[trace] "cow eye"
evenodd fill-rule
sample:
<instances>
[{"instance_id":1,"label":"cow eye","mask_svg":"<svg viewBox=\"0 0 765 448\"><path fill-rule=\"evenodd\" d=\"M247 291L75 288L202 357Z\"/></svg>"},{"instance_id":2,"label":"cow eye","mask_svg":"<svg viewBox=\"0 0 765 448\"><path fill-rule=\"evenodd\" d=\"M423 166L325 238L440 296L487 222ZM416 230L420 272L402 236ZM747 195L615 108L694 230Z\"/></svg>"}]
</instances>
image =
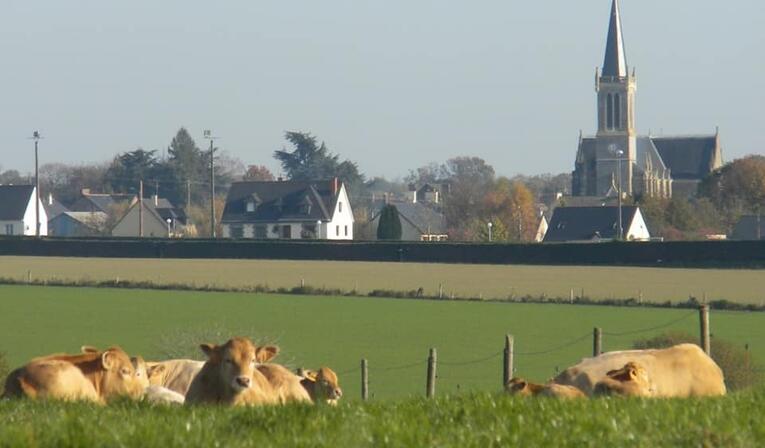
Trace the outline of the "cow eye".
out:
<instances>
[{"instance_id":1,"label":"cow eye","mask_svg":"<svg viewBox=\"0 0 765 448\"><path fill-rule=\"evenodd\" d=\"M126 368L122 368L124 369L121 369L121 373L124 375L130 375L130 370Z\"/></svg>"}]
</instances>

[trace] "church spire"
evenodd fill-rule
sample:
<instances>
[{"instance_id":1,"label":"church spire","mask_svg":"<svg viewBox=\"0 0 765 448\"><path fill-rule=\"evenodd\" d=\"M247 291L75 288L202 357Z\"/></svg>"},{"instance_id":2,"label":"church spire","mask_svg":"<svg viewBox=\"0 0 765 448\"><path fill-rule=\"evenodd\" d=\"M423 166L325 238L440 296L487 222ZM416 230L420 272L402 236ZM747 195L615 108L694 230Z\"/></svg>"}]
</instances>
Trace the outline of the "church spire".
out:
<instances>
[{"instance_id":1,"label":"church spire","mask_svg":"<svg viewBox=\"0 0 765 448\"><path fill-rule=\"evenodd\" d=\"M619 5L618 0L613 0L612 4L609 28L608 32L605 55L602 72L602 77L628 77L628 72L622 30Z\"/></svg>"}]
</instances>

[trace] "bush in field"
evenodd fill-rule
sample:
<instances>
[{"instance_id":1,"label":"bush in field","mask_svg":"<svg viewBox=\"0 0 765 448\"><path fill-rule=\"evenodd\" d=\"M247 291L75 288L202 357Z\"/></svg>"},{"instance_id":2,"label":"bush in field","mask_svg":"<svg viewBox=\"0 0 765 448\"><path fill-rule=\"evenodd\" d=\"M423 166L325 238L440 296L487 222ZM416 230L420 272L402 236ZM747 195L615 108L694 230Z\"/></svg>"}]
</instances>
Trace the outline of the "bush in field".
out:
<instances>
[{"instance_id":1,"label":"bush in field","mask_svg":"<svg viewBox=\"0 0 765 448\"><path fill-rule=\"evenodd\" d=\"M739 347L728 341L712 337L711 344L711 356L724 372L726 386L730 392L758 385L763 381L763 368L751 358L751 354L747 348ZM633 343L634 348L638 349L659 348L664 348L683 343L698 343L698 338L683 332L668 332L648 339L638 340Z\"/></svg>"}]
</instances>

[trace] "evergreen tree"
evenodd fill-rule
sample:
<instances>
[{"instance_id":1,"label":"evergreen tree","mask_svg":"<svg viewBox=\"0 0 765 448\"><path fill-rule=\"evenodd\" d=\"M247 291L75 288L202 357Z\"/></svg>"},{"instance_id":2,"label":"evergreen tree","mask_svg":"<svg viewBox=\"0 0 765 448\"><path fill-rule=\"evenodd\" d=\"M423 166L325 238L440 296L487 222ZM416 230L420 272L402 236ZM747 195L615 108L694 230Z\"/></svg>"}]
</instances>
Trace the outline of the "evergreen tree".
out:
<instances>
[{"instance_id":1,"label":"evergreen tree","mask_svg":"<svg viewBox=\"0 0 765 448\"><path fill-rule=\"evenodd\" d=\"M402 235L402 230L400 218L396 207L391 204L384 206L380 213L379 221L377 231L377 236L378 240L400 240Z\"/></svg>"}]
</instances>

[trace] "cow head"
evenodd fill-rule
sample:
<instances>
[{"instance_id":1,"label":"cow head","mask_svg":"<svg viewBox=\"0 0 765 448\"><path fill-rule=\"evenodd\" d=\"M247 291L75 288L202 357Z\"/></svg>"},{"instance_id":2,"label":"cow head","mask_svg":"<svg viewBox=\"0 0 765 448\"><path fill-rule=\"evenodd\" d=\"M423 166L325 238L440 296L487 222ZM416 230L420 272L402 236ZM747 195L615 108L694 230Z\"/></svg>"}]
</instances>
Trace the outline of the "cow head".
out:
<instances>
[{"instance_id":1,"label":"cow head","mask_svg":"<svg viewBox=\"0 0 765 448\"><path fill-rule=\"evenodd\" d=\"M145 371L144 367L144 377L140 378L136 374L136 368L126 353L120 347L113 347L101 352L98 356L98 361L100 364L100 379L99 384L101 396L107 399L117 396L128 396L134 398L138 397L144 392Z\"/></svg>"},{"instance_id":2,"label":"cow head","mask_svg":"<svg viewBox=\"0 0 765 448\"><path fill-rule=\"evenodd\" d=\"M331 369L327 367L321 367L318 371L308 370L300 370L298 374L308 381L312 383L316 400L321 400L327 404L336 405L338 400L342 397L342 390L339 385L339 381L336 373Z\"/></svg>"},{"instance_id":3,"label":"cow head","mask_svg":"<svg viewBox=\"0 0 765 448\"><path fill-rule=\"evenodd\" d=\"M610 371L606 373L606 378L602 380L595 385L594 392L597 395L613 395L636 396L649 396L653 394L652 385L648 373L641 365L634 362L628 362L622 368Z\"/></svg>"},{"instance_id":4,"label":"cow head","mask_svg":"<svg viewBox=\"0 0 765 448\"><path fill-rule=\"evenodd\" d=\"M253 386L253 375L260 373L256 371L257 364L266 362L276 356L279 350L277 346L264 346L258 347L249 339L241 337L234 337L222 345L206 344L201 344L200 348L208 356L208 363L217 374L222 385L226 388L228 393L235 395Z\"/></svg>"},{"instance_id":5,"label":"cow head","mask_svg":"<svg viewBox=\"0 0 765 448\"><path fill-rule=\"evenodd\" d=\"M137 379L144 389L149 388L150 383L147 364L141 356L131 357L130 359L133 366L135 370L135 375Z\"/></svg>"},{"instance_id":6,"label":"cow head","mask_svg":"<svg viewBox=\"0 0 765 448\"><path fill-rule=\"evenodd\" d=\"M513 395L526 396L536 395L536 385L518 377L514 377L506 383L505 388L506 391Z\"/></svg>"}]
</instances>

